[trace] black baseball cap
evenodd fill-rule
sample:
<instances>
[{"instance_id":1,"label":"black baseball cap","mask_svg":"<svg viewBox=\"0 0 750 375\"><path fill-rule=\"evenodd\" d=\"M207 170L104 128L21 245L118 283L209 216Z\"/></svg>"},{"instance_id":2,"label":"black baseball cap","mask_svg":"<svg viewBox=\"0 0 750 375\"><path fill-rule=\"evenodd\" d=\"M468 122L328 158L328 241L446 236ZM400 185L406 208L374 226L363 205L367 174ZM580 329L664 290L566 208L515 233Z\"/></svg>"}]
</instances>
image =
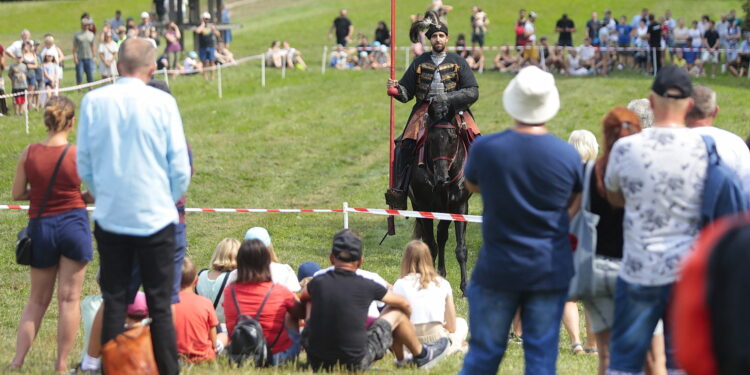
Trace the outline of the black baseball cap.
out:
<instances>
[{"instance_id":1,"label":"black baseball cap","mask_svg":"<svg viewBox=\"0 0 750 375\"><path fill-rule=\"evenodd\" d=\"M350 229L342 229L333 236L332 255L337 259L346 262L353 262L361 259L362 255L362 243L358 234Z\"/></svg>"},{"instance_id":2,"label":"black baseball cap","mask_svg":"<svg viewBox=\"0 0 750 375\"><path fill-rule=\"evenodd\" d=\"M687 71L679 67L672 65L664 67L658 71L657 75L653 82L652 91L658 95L666 98L677 99L682 99L689 98L692 94L692 86L691 79ZM679 91L679 94L668 92L671 91Z\"/></svg>"}]
</instances>

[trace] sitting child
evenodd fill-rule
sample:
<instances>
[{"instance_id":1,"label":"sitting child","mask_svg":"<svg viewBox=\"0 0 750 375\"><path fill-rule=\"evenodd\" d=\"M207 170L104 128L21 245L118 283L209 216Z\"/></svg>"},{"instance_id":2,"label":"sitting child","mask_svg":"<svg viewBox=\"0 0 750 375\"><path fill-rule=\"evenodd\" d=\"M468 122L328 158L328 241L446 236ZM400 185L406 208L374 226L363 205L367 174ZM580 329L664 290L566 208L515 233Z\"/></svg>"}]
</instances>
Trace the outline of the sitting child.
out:
<instances>
[{"instance_id":1,"label":"sitting child","mask_svg":"<svg viewBox=\"0 0 750 375\"><path fill-rule=\"evenodd\" d=\"M84 372L90 371L92 373L100 370L101 366L101 350L102 346L101 341L102 327L103 309L103 305L99 307L94 317L90 327L90 332L88 338L88 344L87 351L83 356L79 369ZM148 310L145 293L138 291L133 302L127 308L127 312L125 325L127 329L137 327L143 319L148 318Z\"/></svg>"},{"instance_id":2,"label":"sitting child","mask_svg":"<svg viewBox=\"0 0 750 375\"><path fill-rule=\"evenodd\" d=\"M252 227L245 233L244 241L253 240L260 240L270 253L271 259L270 269L273 282L283 285L293 293L299 293L301 289L297 276L291 266L287 264L281 264L274 250L270 235L266 229L262 227ZM237 270L230 272L229 282L237 280Z\"/></svg>"},{"instance_id":3,"label":"sitting child","mask_svg":"<svg viewBox=\"0 0 750 375\"><path fill-rule=\"evenodd\" d=\"M222 350L226 344L227 335L217 335L217 327L219 323L211 301L205 297L195 294L194 289L197 282L195 266L189 258L185 258L182 265L181 290L179 294L180 302L173 305L173 319L175 327L178 354L183 360L190 363L196 363L215 360L217 351Z\"/></svg>"},{"instance_id":4,"label":"sitting child","mask_svg":"<svg viewBox=\"0 0 750 375\"><path fill-rule=\"evenodd\" d=\"M465 340L468 333L468 325L465 319L456 317L456 312L452 294L452 288L448 281L438 275L434 268L432 258L428 247L424 242L416 240L408 243L405 249L401 265L401 278L396 281L393 286L393 292L406 298L412 307L411 320L414 325L418 340L423 344L433 342L443 337L447 337L452 341L448 352L465 351L467 348Z\"/></svg>"}]
</instances>

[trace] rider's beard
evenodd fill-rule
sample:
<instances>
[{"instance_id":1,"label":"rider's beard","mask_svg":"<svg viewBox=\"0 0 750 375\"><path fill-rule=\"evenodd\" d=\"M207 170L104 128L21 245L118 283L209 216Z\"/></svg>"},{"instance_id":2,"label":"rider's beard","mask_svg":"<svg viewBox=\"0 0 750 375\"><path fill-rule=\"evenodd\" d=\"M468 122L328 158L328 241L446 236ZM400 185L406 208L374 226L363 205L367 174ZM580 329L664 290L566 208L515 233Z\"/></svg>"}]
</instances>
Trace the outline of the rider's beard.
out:
<instances>
[{"instance_id":1,"label":"rider's beard","mask_svg":"<svg viewBox=\"0 0 750 375\"><path fill-rule=\"evenodd\" d=\"M432 50L437 53L442 53L445 49L445 44L441 43L434 43L432 46Z\"/></svg>"}]
</instances>

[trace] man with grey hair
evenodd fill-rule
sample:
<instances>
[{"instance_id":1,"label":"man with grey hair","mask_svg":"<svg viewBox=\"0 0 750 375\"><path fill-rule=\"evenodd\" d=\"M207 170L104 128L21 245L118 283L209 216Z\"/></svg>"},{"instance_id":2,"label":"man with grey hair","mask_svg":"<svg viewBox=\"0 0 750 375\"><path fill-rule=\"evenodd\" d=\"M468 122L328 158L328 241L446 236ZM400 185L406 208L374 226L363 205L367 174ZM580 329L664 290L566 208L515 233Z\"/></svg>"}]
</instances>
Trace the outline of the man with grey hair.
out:
<instances>
[{"instance_id":1,"label":"man with grey hair","mask_svg":"<svg viewBox=\"0 0 750 375\"><path fill-rule=\"evenodd\" d=\"M719 112L719 108L715 91L706 86L700 85L694 85L692 97L694 101L694 106L690 112L686 115L686 122L687 126L702 135L709 136L713 138L716 144L718 154L724 163L737 172L743 186L744 191L750 196L750 151L743 140L738 136L726 130L713 126L713 122Z\"/></svg>"},{"instance_id":2,"label":"man with grey hair","mask_svg":"<svg viewBox=\"0 0 750 375\"><path fill-rule=\"evenodd\" d=\"M102 345L123 331L127 307L135 296L130 290L134 261L138 264L152 322L151 329L154 356L160 373L169 375L179 373L175 333L171 311L171 300L174 272L175 226L178 222L178 213L175 204L187 190L191 173L186 142L177 104L170 94L146 85L156 68L154 47L142 38L128 38L120 47L117 67L121 77L116 83L91 91L82 100L77 140L78 148L77 168L80 176L96 199L97 205L93 215L101 269L101 286L104 303Z\"/></svg>"},{"instance_id":3,"label":"man with grey hair","mask_svg":"<svg viewBox=\"0 0 750 375\"><path fill-rule=\"evenodd\" d=\"M642 129L650 128L653 124L653 120L654 116L649 99L634 99L627 105L627 109L628 109L636 113L639 117L641 121L641 125Z\"/></svg>"},{"instance_id":4,"label":"man with grey hair","mask_svg":"<svg viewBox=\"0 0 750 375\"><path fill-rule=\"evenodd\" d=\"M31 32L27 29L23 29L20 35L22 39L15 41L8 46L5 50L5 54L12 60L9 61L15 61L17 55L22 53L23 43L31 41Z\"/></svg>"}]
</instances>

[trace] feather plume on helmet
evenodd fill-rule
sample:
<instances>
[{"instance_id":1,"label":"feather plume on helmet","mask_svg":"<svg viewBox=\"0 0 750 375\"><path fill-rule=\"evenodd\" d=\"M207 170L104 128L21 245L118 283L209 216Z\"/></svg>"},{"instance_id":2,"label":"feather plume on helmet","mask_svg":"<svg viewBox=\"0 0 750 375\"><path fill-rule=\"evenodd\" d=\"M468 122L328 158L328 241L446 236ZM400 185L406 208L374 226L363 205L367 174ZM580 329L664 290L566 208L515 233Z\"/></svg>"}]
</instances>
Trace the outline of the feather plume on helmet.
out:
<instances>
[{"instance_id":1,"label":"feather plume on helmet","mask_svg":"<svg viewBox=\"0 0 750 375\"><path fill-rule=\"evenodd\" d=\"M447 36L448 32L448 27L440 21L438 15L433 11L429 11L425 13L423 20L418 20L412 23L409 33L410 39L413 43L419 42L419 32L425 32L428 39L432 36L432 34L439 31L444 32Z\"/></svg>"}]
</instances>

